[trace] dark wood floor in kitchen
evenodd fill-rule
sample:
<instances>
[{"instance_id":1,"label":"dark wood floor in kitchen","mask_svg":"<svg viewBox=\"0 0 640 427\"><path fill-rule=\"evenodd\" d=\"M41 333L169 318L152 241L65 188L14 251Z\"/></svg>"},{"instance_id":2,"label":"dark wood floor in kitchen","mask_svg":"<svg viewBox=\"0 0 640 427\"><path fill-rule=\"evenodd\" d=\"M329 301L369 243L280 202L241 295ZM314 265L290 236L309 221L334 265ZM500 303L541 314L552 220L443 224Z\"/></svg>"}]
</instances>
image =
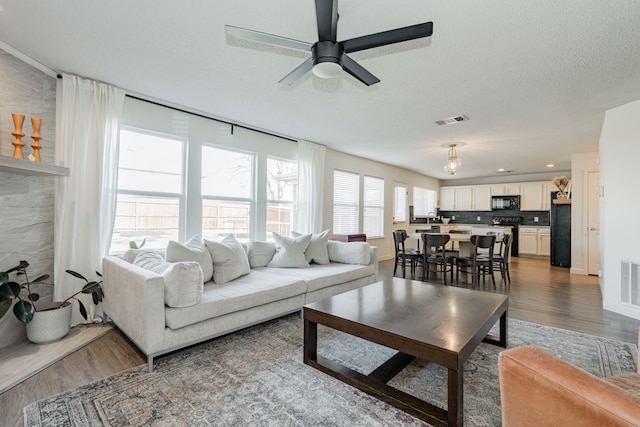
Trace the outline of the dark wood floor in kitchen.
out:
<instances>
[{"instance_id":1,"label":"dark wood floor in kitchen","mask_svg":"<svg viewBox=\"0 0 640 427\"><path fill-rule=\"evenodd\" d=\"M597 277L570 275L567 269L549 266L548 260L513 258L511 265L512 285L506 288L499 283L495 291L489 282L479 287L485 291L505 293L510 296L509 317L637 344L640 322L602 309L601 294ZM145 363L146 359L131 343L115 330L70 355L19 385L0 395L0 426L23 426L22 408L32 402L50 395L59 393ZM393 260L380 262L380 280L391 280L393 271Z\"/></svg>"}]
</instances>

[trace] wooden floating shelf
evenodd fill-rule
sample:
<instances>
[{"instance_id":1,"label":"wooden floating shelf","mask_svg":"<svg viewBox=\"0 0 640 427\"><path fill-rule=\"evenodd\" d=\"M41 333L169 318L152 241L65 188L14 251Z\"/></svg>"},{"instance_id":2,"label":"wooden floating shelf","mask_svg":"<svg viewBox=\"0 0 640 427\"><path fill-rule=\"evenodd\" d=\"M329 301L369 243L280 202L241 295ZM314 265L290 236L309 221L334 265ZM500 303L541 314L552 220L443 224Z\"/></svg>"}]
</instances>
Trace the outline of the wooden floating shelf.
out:
<instances>
[{"instance_id":1,"label":"wooden floating shelf","mask_svg":"<svg viewBox=\"0 0 640 427\"><path fill-rule=\"evenodd\" d=\"M56 176L69 176L69 168L46 164L23 159L18 159L6 156L0 156L0 171L17 173L25 175Z\"/></svg>"},{"instance_id":2,"label":"wooden floating shelf","mask_svg":"<svg viewBox=\"0 0 640 427\"><path fill-rule=\"evenodd\" d=\"M552 202L554 204L570 204L572 203L572 199L553 199Z\"/></svg>"}]
</instances>

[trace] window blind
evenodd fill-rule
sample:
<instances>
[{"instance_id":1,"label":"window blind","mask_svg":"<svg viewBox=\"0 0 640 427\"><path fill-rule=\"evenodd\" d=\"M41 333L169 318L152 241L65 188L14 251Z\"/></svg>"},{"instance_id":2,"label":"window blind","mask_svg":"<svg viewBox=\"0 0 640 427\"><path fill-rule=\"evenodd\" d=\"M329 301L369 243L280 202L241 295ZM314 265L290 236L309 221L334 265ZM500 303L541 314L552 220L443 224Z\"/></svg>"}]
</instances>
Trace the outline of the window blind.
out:
<instances>
[{"instance_id":1,"label":"window blind","mask_svg":"<svg viewBox=\"0 0 640 427\"><path fill-rule=\"evenodd\" d=\"M334 170L334 189L333 212L333 233L339 234L359 233L359 223L358 218L359 212L359 174L337 170Z\"/></svg>"},{"instance_id":2,"label":"window blind","mask_svg":"<svg viewBox=\"0 0 640 427\"><path fill-rule=\"evenodd\" d=\"M368 176L364 176L363 187L363 202L364 206L363 227L363 232L369 237L382 237L384 233L384 179Z\"/></svg>"}]
</instances>

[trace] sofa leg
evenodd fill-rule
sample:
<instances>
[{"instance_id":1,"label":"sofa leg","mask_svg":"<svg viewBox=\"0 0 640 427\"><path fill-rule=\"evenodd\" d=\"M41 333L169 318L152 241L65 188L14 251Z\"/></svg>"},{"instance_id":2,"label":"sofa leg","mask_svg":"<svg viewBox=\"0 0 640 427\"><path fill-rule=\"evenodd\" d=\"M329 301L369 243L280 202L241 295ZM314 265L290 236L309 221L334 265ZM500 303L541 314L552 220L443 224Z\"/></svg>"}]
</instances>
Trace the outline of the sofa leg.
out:
<instances>
[{"instance_id":1,"label":"sofa leg","mask_svg":"<svg viewBox=\"0 0 640 427\"><path fill-rule=\"evenodd\" d=\"M151 373L153 370L154 359L153 356L149 355L148 355L147 359L148 363L148 373Z\"/></svg>"}]
</instances>

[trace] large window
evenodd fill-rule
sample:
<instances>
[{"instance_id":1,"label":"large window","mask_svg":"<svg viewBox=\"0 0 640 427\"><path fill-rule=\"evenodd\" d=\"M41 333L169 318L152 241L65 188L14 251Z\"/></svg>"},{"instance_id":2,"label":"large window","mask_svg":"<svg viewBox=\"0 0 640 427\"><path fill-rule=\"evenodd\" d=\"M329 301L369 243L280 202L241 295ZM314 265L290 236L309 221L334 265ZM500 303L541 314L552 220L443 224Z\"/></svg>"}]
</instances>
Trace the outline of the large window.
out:
<instances>
[{"instance_id":1,"label":"large window","mask_svg":"<svg viewBox=\"0 0 640 427\"><path fill-rule=\"evenodd\" d=\"M431 190L418 187L413 187L414 216L426 217L428 213L437 213L437 193L435 190Z\"/></svg>"},{"instance_id":2,"label":"large window","mask_svg":"<svg viewBox=\"0 0 640 427\"><path fill-rule=\"evenodd\" d=\"M407 207L408 205L407 188L405 185L396 183L394 186L394 213L393 222L407 222Z\"/></svg>"},{"instance_id":3,"label":"large window","mask_svg":"<svg viewBox=\"0 0 640 427\"><path fill-rule=\"evenodd\" d=\"M270 239L272 232L289 235L294 226L293 222L295 217L296 202L298 187L298 166L296 162L272 157L267 157L267 207L266 224L267 238Z\"/></svg>"},{"instance_id":4,"label":"large window","mask_svg":"<svg viewBox=\"0 0 640 427\"><path fill-rule=\"evenodd\" d=\"M118 193L115 222L110 252L122 252L129 248L129 242L134 241L139 244L145 238L147 248L165 248L169 240L177 240L179 233L184 191L183 187L184 141L169 137L132 129L122 129L120 133L119 165L118 172Z\"/></svg>"},{"instance_id":5,"label":"large window","mask_svg":"<svg viewBox=\"0 0 640 427\"><path fill-rule=\"evenodd\" d=\"M333 233L340 234L346 234L359 233L359 174L342 171L338 170L334 170L334 190L333 213Z\"/></svg>"},{"instance_id":6,"label":"large window","mask_svg":"<svg viewBox=\"0 0 640 427\"><path fill-rule=\"evenodd\" d=\"M201 182L202 204L202 231L203 237L212 240L219 240L231 233L241 240L249 240L254 206L253 192L254 172L254 154L205 145L202 148L202 177Z\"/></svg>"},{"instance_id":7,"label":"large window","mask_svg":"<svg viewBox=\"0 0 640 427\"><path fill-rule=\"evenodd\" d=\"M367 236L367 238L382 237L384 233L384 179L368 176L364 176L363 187L363 202L364 206L363 227L363 231Z\"/></svg>"}]
</instances>

